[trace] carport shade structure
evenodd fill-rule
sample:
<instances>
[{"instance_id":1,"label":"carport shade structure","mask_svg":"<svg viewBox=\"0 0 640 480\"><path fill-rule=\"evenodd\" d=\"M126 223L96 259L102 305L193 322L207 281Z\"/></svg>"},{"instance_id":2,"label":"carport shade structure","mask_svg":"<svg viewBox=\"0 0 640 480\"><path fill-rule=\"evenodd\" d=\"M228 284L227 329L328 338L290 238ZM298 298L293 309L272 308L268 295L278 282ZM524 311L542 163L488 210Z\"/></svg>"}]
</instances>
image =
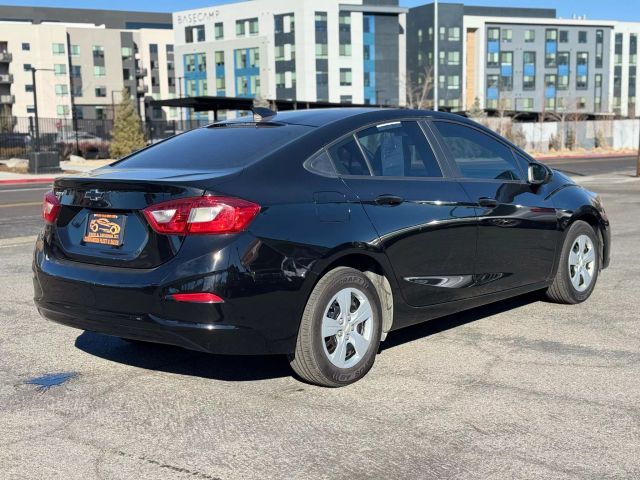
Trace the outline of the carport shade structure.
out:
<instances>
[{"instance_id":1,"label":"carport shade structure","mask_svg":"<svg viewBox=\"0 0 640 480\"><path fill-rule=\"evenodd\" d=\"M151 100L149 104L153 107L166 107L189 108L197 112L210 111L214 111L214 120L218 121L218 110L241 110L250 111L253 106L253 98L241 97L203 96L162 100ZM315 102L291 100L268 100L270 108L280 111L315 108L327 108L350 107L358 108L369 107L391 107L387 105L333 103L329 102Z\"/></svg>"}]
</instances>

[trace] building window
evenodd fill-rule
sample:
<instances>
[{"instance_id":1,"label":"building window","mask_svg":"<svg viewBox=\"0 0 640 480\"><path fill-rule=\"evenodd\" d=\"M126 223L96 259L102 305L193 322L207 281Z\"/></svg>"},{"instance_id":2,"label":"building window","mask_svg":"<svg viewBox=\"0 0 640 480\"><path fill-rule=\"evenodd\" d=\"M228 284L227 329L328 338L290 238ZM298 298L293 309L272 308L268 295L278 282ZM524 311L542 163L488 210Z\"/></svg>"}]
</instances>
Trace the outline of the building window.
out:
<instances>
[{"instance_id":1,"label":"building window","mask_svg":"<svg viewBox=\"0 0 640 480\"><path fill-rule=\"evenodd\" d=\"M534 107L534 99L532 98L522 98L521 101L521 106L522 110L532 110Z\"/></svg>"},{"instance_id":2,"label":"building window","mask_svg":"<svg viewBox=\"0 0 640 480\"><path fill-rule=\"evenodd\" d=\"M351 86L352 84L352 70L349 68L341 68L340 71L340 85L343 86Z\"/></svg>"},{"instance_id":3,"label":"building window","mask_svg":"<svg viewBox=\"0 0 640 480\"><path fill-rule=\"evenodd\" d=\"M326 32L327 30L327 13L325 12L315 12L315 31L318 32Z\"/></svg>"},{"instance_id":4,"label":"building window","mask_svg":"<svg viewBox=\"0 0 640 480\"><path fill-rule=\"evenodd\" d=\"M22 51L30 51L30 43L24 42L23 42L21 46L22 47Z\"/></svg>"},{"instance_id":5,"label":"building window","mask_svg":"<svg viewBox=\"0 0 640 480\"><path fill-rule=\"evenodd\" d=\"M66 51L64 43L53 43L52 46L53 54L56 55L64 55Z\"/></svg>"},{"instance_id":6,"label":"building window","mask_svg":"<svg viewBox=\"0 0 640 480\"><path fill-rule=\"evenodd\" d=\"M512 29L503 29L502 32L502 41L505 42L509 43L512 42L512 36L513 32Z\"/></svg>"},{"instance_id":7,"label":"building window","mask_svg":"<svg viewBox=\"0 0 640 480\"><path fill-rule=\"evenodd\" d=\"M557 41L558 34L558 30L554 29L547 29L545 32L545 67L550 68L556 67Z\"/></svg>"},{"instance_id":8,"label":"building window","mask_svg":"<svg viewBox=\"0 0 640 480\"><path fill-rule=\"evenodd\" d=\"M67 96L69 92L68 87L68 85L64 84L56 84L55 87L55 94L58 96Z\"/></svg>"},{"instance_id":9,"label":"building window","mask_svg":"<svg viewBox=\"0 0 640 480\"><path fill-rule=\"evenodd\" d=\"M102 98L107 96L107 88L104 86L99 86L95 88L95 96L98 97Z\"/></svg>"},{"instance_id":10,"label":"building window","mask_svg":"<svg viewBox=\"0 0 640 480\"><path fill-rule=\"evenodd\" d=\"M579 31L578 34L578 43L587 43L587 31Z\"/></svg>"},{"instance_id":11,"label":"building window","mask_svg":"<svg viewBox=\"0 0 640 480\"><path fill-rule=\"evenodd\" d=\"M588 52L577 52L576 71L576 89L588 89Z\"/></svg>"},{"instance_id":12,"label":"building window","mask_svg":"<svg viewBox=\"0 0 640 480\"><path fill-rule=\"evenodd\" d=\"M500 76L500 89L503 90L509 91L513 89L513 52L509 51L501 51L500 66L501 71Z\"/></svg>"},{"instance_id":13,"label":"building window","mask_svg":"<svg viewBox=\"0 0 640 480\"><path fill-rule=\"evenodd\" d=\"M637 63L638 40L637 42L638 37L637 34L630 34L629 53L629 64L632 65L636 65Z\"/></svg>"},{"instance_id":14,"label":"building window","mask_svg":"<svg viewBox=\"0 0 640 480\"><path fill-rule=\"evenodd\" d=\"M528 51L523 53L523 90L534 90L536 83L535 79L536 77L536 51Z\"/></svg>"},{"instance_id":15,"label":"building window","mask_svg":"<svg viewBox=\"0 0 640 480\"><path fill-rule=\"evenodd\" d=\"M558 90L565 90L569 88L570 79L569 78L570 52L559 52L557 58L558 73L557 86Z\"/></svg>"},{"instance_id":16,"label":"building window","mask_svg":"<svg viewBox=\"0 0 640 480\"><path fill-rule=\"evenodd\" d=\"M26 71L30 71L32 67L32 65L30 64L23 64L23 69L26 73Z\"/></svg>"},{"instance_id":17,"label":"building window","mask_svg":"<svg viewBox=\"0 0 640 480\"><path fill-rule=\"evenodd\" d=\"M586 97L579 97L577 101L577 108L580 110L582 110L586 108Z\"/></svg>"},{"instance_id":18,"label":"building window","mask_svg":"<svg viewBox=\"0 0 640 480\"><path fill-rule=\"evenodd\" d=\"M352 102L352 96L350 95L341 95L340 98L340 103L351 104Z\"/></svg>"},{"instance_id":19,"label":"building window","mask_svg":"<svg viewBox=\"0 0 640 480\"><path fill-rule=\"evenodd\" d=\"M499 91L499 85L500 79L498 75L492 74L487 76L486 108L491 109L498 109Z\"/></svg>"},{"instance_id":20,"label":"building window","mask_svg":"<svg viewBox=\"0 0 640 480\"><path fill-rule=\"evenodd\" d=\"M344 44L341 43L339 46L339 55L342 56L346 56L348 57L352 55L352 46L350 43Z\"/></svg>"},{"instance_id":21,"label":"building window","mask_svg":"<svg viewBox=\"0 0 640 480\"><path fill-rule=\"evenodd\" d=\"M59 117L64 117L69 115L69 112L70 110L68 105L57 105L56 110L58 118Z\"/></svg>"},{"instance_id":22,"label":"building window","mask_svg":"<svg viewBox=\"0 0 640 480\"><path fill-rule=\"evenodd\" d=\"M447 52L447 64L453 66L461 65L460 64L460 52L458 51L451 51Z\"/></svg>"},{"instance_id":23,"label":"building window","mask_svg":"<svg viewBox=\"0 0 640 480\"><path fill-rule=\"evenodd\" d=\"M329 58L328 57L328 44L324 43L317 43L316 46L316 58L323 59ZM367 59L366 57L365 60Z\"/></svg>"},{"instance_id":24,"label":"building window","mask_svg":"<svg viewBox=\"0 0 640 480\"><path fill-rule=\"evenodd\" d=\"M224 67L225 63L224 55L224 51L216 51L215 54L215 59L216 67Z\"/></svg>"},{"instance_id":25,"label":"building window","mask_svg":"<svg viewBox=\"0 0 640 480\"><path fill-rule=\"evenodd\" d=\"M94 61L98 59L104 59L104 47L99 45L93 45L92 48L92 53L94 60Z\"/></svg>"},{"instance_id":26,"label":"building window","mask_svg":"<svg viewBox=\"0 0 640 480\"><path fill-rule=\"evenodd\" d=\"M559 33L559 42L562 43L568 43L569 41L569 31L567 30L560 30Z\"/></svg>"},{"instance_id":27,"label":"building window","mask_svg":"<svg viewBox=\"0 0 640 480\"><path fill-rule=\"evenodd\" d=\"M252 36L258 35L259 31L259 25L258 20L259 19L255 18L249 20L249 34Z\"/></svg>"},{"instance_id":28,"label":"building window","mask_svg":"<svg viewBox=\"0 0 640 480\"><path fill-rule=\"evenodd\" d=\"M614 61L614 65L621 65L622 63L622 52L623 34L619 33L615 35L615 40Z\"/></svg>"},{"instance_id":29,"label":"building window","mask_svg":"<svg viewBox=\"0 0 640 480\"><path fill-rule=\"evenodd\" d=\"M500 37L500 29L498 28L490 28L489 27L487 36L489 41L499 41Z\"/></svg>"},{"instance_id":30,"label":"building window","mask_svg":"<svg viewBox=\"0 0 640 480\"><path fill-rule=\"evenodd\" d=\"M460 35L461 37L460 28L458 27L449 27L448 30L448 40L451 41L460 41Z\"/></svg>"},{"instance_id":31,"label":"building window","mask_svg":"<svg viewBox=\"0 0 640 480\"><path fill-rule=\"evenodd\" d=\"M35 109L34 105L27 105L26 110L27 113L30 114L31 114L35 113Z\"/></svg>"},{"instance_id":32,"label":"building window","mask_svg":"<svg viewBox=\"0 0 640 480\"><path fill-rule=\"evenodd\" d=\"M94 76L97 77L102 77L106 75L106 70L104 66L94 66Z\"/></svg>"},{"instance_id":33,"label":"building window","mask_svg":"<svg viewBox=\"0 0 640 480\"><path fill-rule=\"evenodd\" d=\"M74 64L71 68L71 76L77 78L81 77L81 66L75 65Z\"/></svg>"},{"instance_id":34,"label":"building window","mask_svg":"<svg viewBox=\"0 0 640 480\"><path fill-rule=\"evenodd\" d=\"M245 20L237 20L236 23L236 36L241 37L246 35L245 24Z\"/></svg>"},{"instance_id":35,"label":"building window","mask_svg":"<svg viewBox=\"0 0 640 480\"><path fill-rule=\"evenodd\" d=\"M527 43L531 43L535 42L535 30L531 29L527 29L524 33L524 41Z\"/></svg>"},{"instance_id":36,"label":"building window","mask_svg":"<svg viewBox=\"0 0 640 480\"><path fill-rule=\"evenodd\" d=\"M214 37L217 41L224 38L224 24L221 22L216 22L214 26Z\"/></svg>"},{"instance_id":37,"label":"building window","mask_svg":"<svg viewBox=\"0 0 640 480\"><path fill-rule=\"evenodd\" d=\"M595 66L597 68L603 68L603 52L604 34L604 30L598 29L600 30L596 30L596 43Z\"/></svg>"},{"instance_id":38,"label":"building window","mask_svg":"<svg viewBox=\"0 0 640 480\"><path fill-rule=\"evenodd\" d=\"M65 75L67 74L67 68L66 64L54 64L54 73L56 76Z\"/></svg>"},{"instance_id":39,"label":"building window","mask_svg":"<svg viewBox=\"0 0 640 480\"><path fill-rule=\"evenodd\" d=\"M205 29L204 25L198 25L196 26L191 26L185 27L185 43L205 42Z\"/></svg>"},{"instance_id":40,"label":"building window","mask_svg":"<svg viewBox=\"0 0 640 480\"><path fill-rule=\"evenodd\" d=\"M121 50L121 56L123 61L127 61L132 59L134 54L134 52L133 48L129 47L122 47Z\"/></svg>"},{"instance_id":41,"label":"building window","mask_svg":"<svg viewBox=\"0 0 640 480\"><path fill-rule=\"evenodd\" d=\"M487 67L494 68L499 66L499 58L500 46L499 42L500 38L500 29L493 27L487 29Z\"/></svg>"},{"instance_id":42,"label":"building window","mask_svg":"<svg viewBox=\"0 0 640 480\"><path fill-rule=\"evenodd\" d=\"M25 84L25 92L29 93L33 92L33 85L31 84Z\"/></svg>"},{"instance_id":43,"label":"building window","mask_svg":"<svg viewBox=\"0 0 640 480\"><path fill-rule=\"evenodd\" d=\"M452 90L459 89L460 87L460 76L458 75L451 75L447 77L447 89Z\"/></svg>"},{"instance_id":44,"label":"building window","mask_svg":"<svg viewBox=\"0 0 640 480\"><path fill-rule=\"evenodd\" d=\"M80 54L80 46L78 45L71 45L71 55L74 56L79 56Z\"/></svg>"}]
</instances>

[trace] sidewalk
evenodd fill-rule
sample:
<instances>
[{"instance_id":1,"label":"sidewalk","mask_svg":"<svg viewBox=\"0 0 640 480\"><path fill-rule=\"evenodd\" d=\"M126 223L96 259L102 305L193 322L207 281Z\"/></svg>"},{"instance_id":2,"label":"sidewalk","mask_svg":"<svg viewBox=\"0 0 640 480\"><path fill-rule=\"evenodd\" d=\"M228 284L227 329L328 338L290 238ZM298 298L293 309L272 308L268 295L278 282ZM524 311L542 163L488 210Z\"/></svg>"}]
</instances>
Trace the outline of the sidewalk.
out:
<instances>
[{"instance_id":1,"label":"sidewalk","mask_svg":"<svg viewBox=\"0 0 640 480\"><path fill-rule=\"evenodd\" d=\"M84 173L108 164L114 160L86 160L79 158L73 160L61 162L60 166L63 171L55 174L41 174L17 173L0 171L0 185L25 184L50 184L58 177L66 175L70 173Z\"/></svg>"}]
</instances>

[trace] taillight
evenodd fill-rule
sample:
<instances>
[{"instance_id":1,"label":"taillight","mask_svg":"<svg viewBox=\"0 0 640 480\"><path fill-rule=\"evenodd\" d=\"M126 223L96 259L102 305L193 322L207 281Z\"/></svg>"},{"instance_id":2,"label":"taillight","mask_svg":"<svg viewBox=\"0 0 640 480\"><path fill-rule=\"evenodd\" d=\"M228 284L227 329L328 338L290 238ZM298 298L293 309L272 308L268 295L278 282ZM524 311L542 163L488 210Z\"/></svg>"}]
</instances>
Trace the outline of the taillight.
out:
<instances>
[{"instance_id":1,"label":"taillight","mask_svg":"<svg viewBox=\"0 0 640 480\"><path fill-rule=\"evenodd\" d=\"M179 302L196 303L206 303L210 304L217 303L224 303L223 299L216 295L212 293L204 292L197 292L193 293L178 293L167 295L165 299Z\"/></svg>"},{"instance_id":2,"label":"taillight","mask_svg":"<svg viewBox=\"0 0 640 480\"><path fill-rule=\"evenodd\" d=\"M213 196L201 197L187 198L160 203L146 208L143 212L153 230L161 234L185 235L192 234L223 234L240 232L247 227L260 210L260 205L233 197Z\"/></svg>"},{"instance_id":3,"label":"taillight","mask_svg":"<svg viewBox=\"0 0 640 480\"><path fill-rule=\"evenodd\" d=\"M60 207L60 201L53 192L54 191L49 191L44 195L42 212L42 216L46 224L51 224L55 223Z\"/></svg>"}]
</instances>

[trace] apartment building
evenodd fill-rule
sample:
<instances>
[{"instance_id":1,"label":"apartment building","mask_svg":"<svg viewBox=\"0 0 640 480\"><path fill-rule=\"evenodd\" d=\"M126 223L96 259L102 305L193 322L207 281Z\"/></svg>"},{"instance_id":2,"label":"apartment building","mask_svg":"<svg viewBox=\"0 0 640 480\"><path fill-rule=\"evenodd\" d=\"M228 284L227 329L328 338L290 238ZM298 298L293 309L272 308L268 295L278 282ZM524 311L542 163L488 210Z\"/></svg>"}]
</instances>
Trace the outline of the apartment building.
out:
<instances>
[{"instance_id":1,"label":"apartment building","mask_svg":"<svg viewBox=\"0 0 640 480\"><path fill-rule=\"evenodd\" d=\"M156 109L145 111L145 98L171 98L175 93L175 82L171 17L167 14L90 10L0 6L0 115L8 114L14 117L27 117L33 115L35 104L32 68L35 68L38 112L41 118L80 119L101 119L112 118L114 105L120 101L122 89L127 88L139 107L141 115L155 118L175 116L175 111Z\"/></svg>"},{"instance_id":2,"label":"apartment building","mask_svg":"<svg viewBox=\"0 0 640 480\"><path fill-rule=\"evenodd\" d=\"M400 8L397 0L254 0L173 13L176 65L179 93L185 96L261 97L267 99L282 99L343 103L399 105L404 103L406 9Z\"/></svg>"},{"instance_id":3,"label":"apartment building","mask_svg":"<svg viewBox=\"0 0 640 480\"><path fill-rule=\"evenodd\" d=\"M538 112L580 112L595 114L635 115L637 80L637 41L640 23L589 20L581 18L567 19L556 18L556 10L536 8L503 8L468 6L461 4L440 3L438 10L438 75L432 82L438 93L440 107L453 110L469 110L478 99L481 109ZM420 84L426 76L434 73L434 5L430 4L411 9L408 15L407 61L412 85Z\"/></svg>"}]
</instances>

